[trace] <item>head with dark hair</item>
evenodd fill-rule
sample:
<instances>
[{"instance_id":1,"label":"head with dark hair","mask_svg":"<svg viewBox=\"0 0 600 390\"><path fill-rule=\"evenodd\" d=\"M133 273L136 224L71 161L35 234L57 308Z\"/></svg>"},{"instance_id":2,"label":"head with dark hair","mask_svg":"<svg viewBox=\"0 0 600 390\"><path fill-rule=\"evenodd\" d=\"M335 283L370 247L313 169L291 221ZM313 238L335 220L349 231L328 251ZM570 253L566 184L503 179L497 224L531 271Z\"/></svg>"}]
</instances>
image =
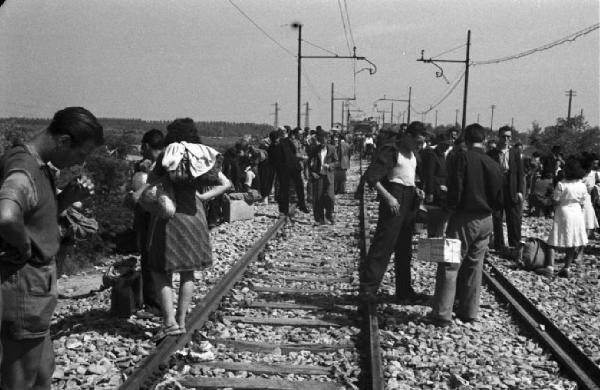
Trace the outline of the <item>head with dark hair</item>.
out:
<instances>
[{"instance_id":1,"label":"head with dark hair","mask_svg":"<svg viewBox=\"0 0 600 390\"><path fill-rule=\"evenodd\" d=\"M586 172L587 173L593 169L597 169L598 161L598 156L594 153L584 152L581 157L580 160L582 167Z\"/></svg>"},{"instance_id":2,"label":"head with dark hair","mask_svg":"<svg viewBox=\"0 0 600 390\"><path fill-rule=\"evenodd\" d=\"M552 154L560 154L561 150L561 146L559 145L556 145L552 146L551 150Z\"/></svg>"},{"instance_id":3,"label":"head with dark hair","mask_svg":"<svg viewBox=\"0 0 600 390\"><path fill-rule=\"evenodd\" d=\"M457 140L458 139L460 135L460 131L458 128L454 127L447 130L447 135L453 142Z\"/></svg>"},{"instance_id":4,"label":"head with dark hair","mask_svg":"<svg viewBox=\"0 0 600 390\"><path fill-rule=\"evenodd\" d=\"M191 118L177 118L167 126L167 133L165 139L165 145L178 142L201 143L201 138L194 122Z\"/></svg>"},{"instance_id":5,"label":"head with dark hair","mask_svg":"<svg viewBox=\"0 0 600 390\"><path fill-rule=\"evenodd\" d=\"M103 132L103 128L93 114L85 108L79 107L68 107L55 113L54 117L48 127L50 134L54 136L61 135L68 135L73 146L80 146L89 141L93 142L95 146L99 146L104 143Z\"/></svg>"},{"instance_id":6,"label":"head with dark hair","mask_svg":"<svg viewBox=\"0 0 600 390\"><path fill-rule=\"evenodd\" d=\"M146 145L152 149L164 149L164 134L160 130L156 129L152 129L144 133L141 141L142 145Z\"/></svg>"},{"instance_id":7,"label":"head with dark hair","mask_svg":"<svg viewBox=\"0 0 600 390\"><path fill-rule=\"evenodd\" d=\"M501 127L500 127L498 131L498 144L499 148L503 150L504 149L510 147L511 140L513 135L513 131L511 127L506 125Z\"/></svg>"},{"instance_id":8,"label":"head with dark hair","mask_svg":"<svg viewBox=\"0 0 600 390\"><path fill-rule=\"evenodd\" d=\"M274 130L269 133L269 139L271 144L275 144L277 140L279 137L279 132L278 130Z\"/></svg>"},{"instance_id":9,"label":"head with dark hair","mask_svg":"<svg viewBox=\"0 0 600 390\"><path fill-rule=\"evenodd\" d=\"M405 132L399 134L399 143L404 147L412 151L416 151L422 148L428 135L424 124L418 121L414 121L409 124Z\"/></svg>"},{"instance_id":10,"label":"head with dark hair","mask_svg":"<svg viewBox=\"0 0 600 390\"><path fill-rule=\"evenodd\" d=\"M160 130L156 129L151 129L144 134L142 138L141 145L141 151L144 158L152 161L156 161L160 153L165 147L164 136Z\"/></svg>"},{"instance_id":11,"label":"head with dark hair","mask_svg":"<svg viewBox=\"0 0 600 390\"><path fill-rule=\"evenodd\" d=\"M580 162L578 158L573 157L569 157L565 163L565 165L563 169L564 173L564 178L567 180L579 180L583 178L586 174L585 170L582 167Z\"/></svg>"},{"instance_id":12,"label":"head with dark hair","mask_svg":"<svg viewBox=\"0 0 600 390\"><path fill-rule=\"evenodd\" d=\"M49 161L56 167L60 169L76 165L82 164L95 148L103 144L103 128L93 114L84 108L80 107L69 107L55 113L54 117L44 133L32 141L44 161Z\"/></svg>"},{"instance_id":13,"label":"head with dark hair","mask_svg":"<svg viewBox=\"0 0 600 390\"><path fill-rule=\"evenodd\" d=\"M482 143L485 139L485 133L484 129L479 123L474 123L467 126L464 131L464 138L466 143L470 145L477 143Z\"/></svg>"}]
</instances>

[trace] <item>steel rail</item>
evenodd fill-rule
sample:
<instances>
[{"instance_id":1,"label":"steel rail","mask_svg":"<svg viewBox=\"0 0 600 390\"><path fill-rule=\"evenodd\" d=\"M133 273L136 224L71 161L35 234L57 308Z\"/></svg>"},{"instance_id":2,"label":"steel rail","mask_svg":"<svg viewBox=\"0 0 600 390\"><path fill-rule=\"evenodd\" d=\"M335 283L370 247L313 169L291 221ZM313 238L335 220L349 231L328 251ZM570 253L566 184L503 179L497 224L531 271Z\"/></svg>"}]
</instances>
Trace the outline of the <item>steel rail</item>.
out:
<instances>
[{"instance_id":1,"label":"steel rail","mask_svg":"<svg viewBox=\"0 0 600 390\"><path fill-rule=\"evenodd\" d=\"M384 382L381 346L379 336L379 329L377 313L377 304L372 302L366 303L366 314L367 318L366 331L368 338L369 371L366 376L367 389L372 390L384 390ZM368 215L365 197L365 190L363 185L360 195L359 225L360 231L360 250L361 256L360 261L363 266L370 246ZM363 175L361 163L361 177Z\"/></svg>"},{"instance_id":2,"label":"steel rail","mask_svg":"<svg viewBox=\"0 0 600 390\"><path fill-rule=\"evenodd\" d=\"M594 390L600 390L600 368L586 355L561 331L526 297L494 266L488 263L490 271L483 270L484 280L503 298L514 308L516 313L544 345L548 347L553 355L566 371L570 373L581 389Z\"/></svg>"},{"instance_id":3,"label":"steel rail","mask_svg":"<svg viewBox=\"0 0 600 390\"><path fill-rule=\"evenodd\" d=\"M135 390L145 387L151 386L152 376L173 353L183 347L190 341L194 330L201 328L206 322L211 314L217 309L223 298L231 289L236 282L240 280L249 264L256 259L267 243L286 223L288 217L282 216L278 220L232 267L230 271L208 292L201 304L195 308L186 325L188 332L178 337L167 337L158 345L154 352L147 357L139 368L131 374L119 389Z\"/></svg>"}]
</instances>

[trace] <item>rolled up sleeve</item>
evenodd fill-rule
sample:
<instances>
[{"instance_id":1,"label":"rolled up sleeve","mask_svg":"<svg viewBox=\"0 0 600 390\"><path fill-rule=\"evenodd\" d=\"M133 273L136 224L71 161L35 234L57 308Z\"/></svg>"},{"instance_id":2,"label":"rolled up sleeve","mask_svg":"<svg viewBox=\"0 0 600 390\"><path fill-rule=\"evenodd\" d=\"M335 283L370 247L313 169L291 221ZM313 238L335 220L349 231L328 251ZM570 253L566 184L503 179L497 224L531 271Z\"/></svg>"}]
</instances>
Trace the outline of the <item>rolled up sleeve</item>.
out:
<instances>
[{"instance_id":1,"label":"rolled up sleeve","mask_svg":"<svg viewBox=\"0 0 600 390\"><path fill-rule=\"evenodd\" d=\"M0 199L4 199L11 200L18 204L24 214L33 209L37 205L38 199L37 193L31 177L25 171L14 171L8 175L3 182L0 188Z\"/></svg>"},{"instance_id":2,"label":"rolled up sleeve","mask_svg":"<svg viewBox=\"0 0 600 390\"><path fill-rule=\"evenodd\" d=\"M376 157L369 166L365 174L365 180L372 188L387 175L394 166L397 152L396 148L389 146L384 146L381 150L376 153Z\"/></svg>"}]
</instances>

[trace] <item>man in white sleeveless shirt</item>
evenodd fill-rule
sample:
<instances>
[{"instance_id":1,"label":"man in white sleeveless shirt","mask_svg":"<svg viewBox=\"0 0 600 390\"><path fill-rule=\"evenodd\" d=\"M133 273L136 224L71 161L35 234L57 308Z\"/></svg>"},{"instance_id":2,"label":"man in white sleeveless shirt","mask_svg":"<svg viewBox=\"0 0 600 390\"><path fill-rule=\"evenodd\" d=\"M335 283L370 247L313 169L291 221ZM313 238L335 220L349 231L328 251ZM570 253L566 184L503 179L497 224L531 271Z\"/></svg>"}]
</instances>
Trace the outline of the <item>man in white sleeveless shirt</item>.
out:
<instances>
[{"instance_id":1,"label":"man in white sleeveless shirt","mask_svg":"<svg viewBox=\"0 0 600 390\"><path fill-rule=\"evenodd\" d=\"M364 300L373 300L387 268L392 252L395 252L396 297L400 299L413 299L417 297L411 285L411 272L410 265L412 254L412 237L417 213L420 201L424 196L423 192L415 186L418 164L418 156L417 151L424 142L426 135L425 126L420 122L412 122L404 132L398 135L395 143L381 146L373 161L365 173L366 181L377 190L380 202L379 207L379 218L375 234L365 262L361 271L361 295Z\"/></svg>"}]
</instances>

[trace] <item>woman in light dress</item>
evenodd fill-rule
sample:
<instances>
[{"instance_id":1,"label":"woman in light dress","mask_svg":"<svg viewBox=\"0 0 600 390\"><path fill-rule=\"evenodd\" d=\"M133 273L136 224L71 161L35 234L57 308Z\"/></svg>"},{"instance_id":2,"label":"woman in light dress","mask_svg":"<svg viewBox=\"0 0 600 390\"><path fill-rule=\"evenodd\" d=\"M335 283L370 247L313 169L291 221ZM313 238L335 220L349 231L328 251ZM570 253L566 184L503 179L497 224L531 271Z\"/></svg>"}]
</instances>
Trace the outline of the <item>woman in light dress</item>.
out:
<instances>
[{"instance_id":1,"label":"woman in light dress","mask_svg":"<svg viewBox=\"0 0 600 390\"><path fill-rule=\"evenodd\" d=\"M565 261L564 266L558 274L559 276L566 277L570 277L570 266L574 259L581 253L588 242L588 237L585 224L584 211L585 202L588 195L586 186L581 179L585 176L585 172L578 160L574 158L567 159L564 169L564 179L558 182L553 194L553 200L555 208L553 225L548 238L547 242L551 247L565 252ZM550 264L551 270L553 266L553 260Z\"/></svg>"}]
</instances>

